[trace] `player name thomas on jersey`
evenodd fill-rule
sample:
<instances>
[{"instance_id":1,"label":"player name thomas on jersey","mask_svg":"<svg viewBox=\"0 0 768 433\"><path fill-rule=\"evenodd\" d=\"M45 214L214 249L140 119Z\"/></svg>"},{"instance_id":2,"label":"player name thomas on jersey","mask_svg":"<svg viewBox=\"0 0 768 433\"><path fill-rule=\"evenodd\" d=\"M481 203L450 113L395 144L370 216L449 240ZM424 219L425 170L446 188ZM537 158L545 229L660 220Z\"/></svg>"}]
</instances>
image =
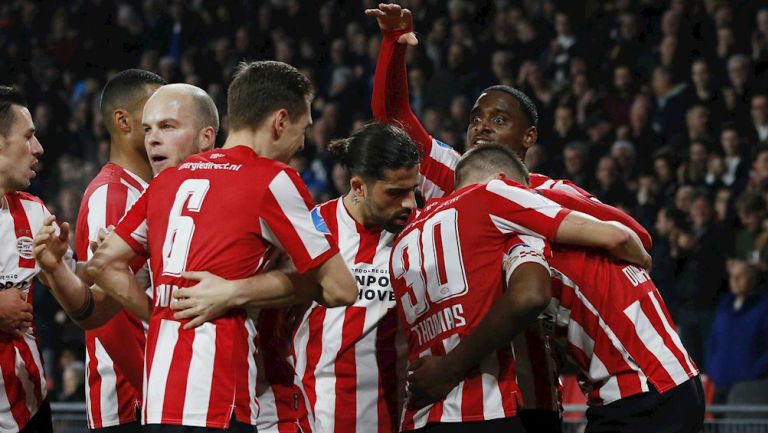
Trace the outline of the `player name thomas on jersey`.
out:
<instances>
[{"instance_id":1,"label":"player name thomas on jersey","mask_svg":"<svg viewBox=\"0 0 768 433\"><path fill-rule=\"evenodd\" d=\"M495 180L486 185L470 185L447 197L429 202L422 213L415 218L395 240L390 265L399 316L406 329L409 361L429 355L442 355L454 349L459 343L482 319L503 291L502 257L507 245L522 234L530 235L542 243L553 238L560 224L569 211L510 180ZM515 381L515 363L511 342L487 358L441 401L417 411L407 408L403 415L402 430L418 429L430 422L464 422L489 420L515 416L519 406L519 390ZM534 262L547 265L532 248L520 243L517 263Z\"/></svg>"},{"instance_id":2,"label":"player name thomas on jersey","mask_svg":"<svg viewBox=\"0 0 768 433\"><path fill-rule=\"evenodd\" d=\"M259 407L256 398L255 329L242 310L237 310L192 330L184 330L168 305L172 292L193 284L180 276L187 271L205 270L226 279L242 279L263 271L276 247L285 251L301 273L321 265L339 251L313 224L309 211L313 206L310 195L296 172L285 164L259 157L249 148L238 146L227 149L218 149L192 157L176 169L167 169L156 178L118 226L115 232L140 255L149 255L156 299L150 322L146 352L144 422L150 424L172 424L226 428L233 407L237 421L255 425Z\"/></svg>"}]
</instances>

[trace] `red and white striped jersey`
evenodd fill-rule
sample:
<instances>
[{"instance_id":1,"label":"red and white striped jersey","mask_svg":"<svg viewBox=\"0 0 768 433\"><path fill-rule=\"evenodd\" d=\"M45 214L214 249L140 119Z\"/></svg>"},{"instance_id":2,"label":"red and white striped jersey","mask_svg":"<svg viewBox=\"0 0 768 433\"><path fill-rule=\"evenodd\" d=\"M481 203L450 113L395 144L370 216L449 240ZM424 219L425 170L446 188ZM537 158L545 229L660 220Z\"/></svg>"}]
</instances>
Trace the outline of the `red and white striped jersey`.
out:
<instances>
[{"instance_id":1,"label":"red and white striped jersey","mask_svg":"<svg viewBox=\"0 0 768 433\"><path fill-rule=\"evenodd\" d=\"M114 231L140 255L149 256L154 290L154 308L150 320L145 361L143 423L148 424L165 424L222 428L228 426L233 407L236 418L241 422L255 424L257 416L255 347L256 329L243 310L236 310L192 330L182 330L183 321L175 320L169 305L173 292L194 284L180 276L185 271L207 271L226 279L240 279L262 272L276 246L287 253L300 273L320 266L338 251L335 245L316 229L309 212L313 205L310 195L296 172L285 164L257 156L252 149L242 146L226 149L217 149L190 157L176 168L163 170L155 179Z\"/></svg>"},{"instance_id":2,"label":"red and white striped jersey","mask_svg":"<svg viewBox=\"0 0 768 433\"><path fill-rule=\"evenodd\" d=\"M23 338L0 335L0 433L19 432L37 412L46 395L46 380L34 326L26 331ZM35 261L33 254L33 238L42 226L44 219L49 213L44 204L36 197L21 191L0 196L0 246L0 287L5 290L18 289L27 293L27 302L32 303L32 293L33 280L40 270Z\"/></svg>"},{"instance_id":3,"label":"red and white striped jersey","mask_svg":"<svg viewBox=\"0 0 768 433\"><path fill-rule=\"evenodd\" d=\"M98 429L136 421L136 407L140 404L145 341L145 330L142 321L127 310L123 310L101 328L85 331L86 347L86 404L89 429ZM77 257L84 262L93 256L88 243L97 240L99 230L110 225L116 225L143 192L147 185L140 177L113 163L103 165L101 170L88 186L82 199L75 232L75 245ZM145 268L137 276L141 287L147 287L150 282ZM139 259L134 267L134 271L144 268L144 261Z\"/></svg>"},{"instance_id":4,"label":"red and white striped jersey","mask_svg":"<svg viewBox=\"0 0 768 433\"><path fill-rule=\"evenodd\" d=\"M580 368L580 384L591 406L600 406L646 391L650 382L661 394L697 375L699 371L683 346L662 298L646 271L630 265L619 263L603 254L588 250L554 246L554 257L549 260L553 275L552 302L545 313L554 318L559 334L565 334L568 354Z\"/></svg>"},{"instance_id":5,"label":"red and white striped jersey","mask_svg":"<svg viewBox=\"0 0 768 433\"><path fill-rule=\"evenodd\" d=\"M305 403L300 387L296 385L295 358L291 341L292 335L290 309L264 309L259 312L255 322L258 333L256 344L257 356L256 360L258 373L256 394L259 404L259 413L257 419L257 428L260 433L312 433Z\"/></svg>"},{"instance_id":6,"label":"red and white striped jersey","mask_svg":"<svg viewBox=\"0 0 768 433\"><path fill-rule=\"evenodd\" d=\"M472 185L457 191L451 195L428 203L423 212L414 218L396 239L391 256L391 276L399 313L408 340L408 357L410 361L429 355L442 355L454 349L459 343L482 319L503 291L502 260L509 242L519 235L527 235L552 241L560 223L569 211L549 200L510 180L494 180L485 185ZM401 430L415 430L431 422L465 422L489 420L514 416L517 412L520 398L515 376L515 360L511 344L487 358L441 401L416 411L409 409L404 410ZM529 261L542 262L541 254L521 242L521 251L514 263ZM464 260L470 253L472 260Z\"/></svg>"},{"instance_id":7,"label":"red and white striped jersey","mask_svg":"<svg viewBox=\"0 0 768 433\"><path fill-rule=\"evenodd\" d=\"M389 278L389 258L394 235L382 229L367 229L355 221L345 207L342 199L335 199L318 206L312 212L316 225L337 240L342 257L357 281L359 289L358 300L351 306L328 309L314 302L305 314L294 338L297 377L307 399L307 404L316 433L397 432L399 411L402 406L405 365L405 343L398 327L394 296Z\"/></svg>"}]
</instances>

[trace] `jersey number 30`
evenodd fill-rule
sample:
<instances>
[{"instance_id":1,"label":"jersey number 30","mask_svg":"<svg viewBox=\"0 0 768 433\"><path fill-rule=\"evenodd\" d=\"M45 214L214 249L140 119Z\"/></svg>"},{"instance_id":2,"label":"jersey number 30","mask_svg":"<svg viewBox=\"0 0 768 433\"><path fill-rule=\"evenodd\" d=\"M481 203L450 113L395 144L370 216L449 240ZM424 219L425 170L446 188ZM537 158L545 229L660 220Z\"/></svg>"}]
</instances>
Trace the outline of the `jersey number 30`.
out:
<instances>
[{"instance_id":1,"label":"jersey number 30","mask_svg":"<svg viewBox=\"0 0 768 433\"><path fill-rule=\"evenodd\" d=\"M393 278L403 278L411 293L403 294L400 299L408 322L412 325L417 318L427 311L430 303L439 303L447 299L463 295L468 287L460 246L458 228L457 213L456 209L447 209L432 216L424 225L422 230L415 229L411 231L397 243L392 254Z\"/></svg>"},{"instance_id":2,"label":"jersey number 30","mask_svg":"<svg viewBox=\"0 0 768 433\"><path fill-rule=\"evenodd\" d=\"M163 274L170 276L180 276L186 269L188 253L195 229L195 222L191 216L182 215L182 211L199 212L211 182L207 179L188 179L182 183L177 191L173 205L169 216L168 227L163 245L162 255L163 259Z\"/></svg>"}]
</instances>

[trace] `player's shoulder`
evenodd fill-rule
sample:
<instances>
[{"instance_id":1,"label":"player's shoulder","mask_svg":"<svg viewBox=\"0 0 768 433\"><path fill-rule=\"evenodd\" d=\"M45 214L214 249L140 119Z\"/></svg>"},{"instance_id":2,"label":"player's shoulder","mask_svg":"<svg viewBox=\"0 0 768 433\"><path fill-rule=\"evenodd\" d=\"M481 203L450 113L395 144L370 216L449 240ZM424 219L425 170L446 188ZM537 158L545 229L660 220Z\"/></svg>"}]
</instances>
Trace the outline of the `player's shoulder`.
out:
<instances>
[{"instance_id":1,"label":"player's shoulder","mask_svg":"<svg viewBox=\"0 0 768 433\"><path fill-rule=\"evenodd\" d=\"M507 178L501 178L499 179L494 179L488 182L485 186L484 191L497 194L504 191L525 190L530 190L530 187L524 185L511 179Z\"/></svg>"},{"instance_id":2,"label":"player's shoulder","mask_svg":"<svg viewBox=\"0 0 768 433\"><path fill-rule=\"evenodd\" d=\"M9 193L19 198L22 201L33 202L42 206L45 207L45 205L43 201L38 197L32 194L26 192L20 191L12 193Z\"/></svg>"}]
</instances>

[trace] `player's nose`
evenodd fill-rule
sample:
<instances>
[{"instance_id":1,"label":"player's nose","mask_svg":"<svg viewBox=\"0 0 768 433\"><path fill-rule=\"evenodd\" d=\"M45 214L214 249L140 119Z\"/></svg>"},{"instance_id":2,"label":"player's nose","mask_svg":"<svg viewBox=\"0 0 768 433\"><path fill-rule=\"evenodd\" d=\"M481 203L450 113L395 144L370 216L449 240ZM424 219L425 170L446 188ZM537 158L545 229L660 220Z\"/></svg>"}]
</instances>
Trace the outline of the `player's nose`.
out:
<instances>
[{"instance_id":1,"label":"player's nose","mask_svg":"<svg viewBox=\"0 0 768 433\"><path fill-rule=\"evenodd\" d=\"M402 207L410 210L411 211L415 210L417 206L416 196L415 195L415 191L412 191L407 194L402 203Z\"/></svg>"}]
</instances>

